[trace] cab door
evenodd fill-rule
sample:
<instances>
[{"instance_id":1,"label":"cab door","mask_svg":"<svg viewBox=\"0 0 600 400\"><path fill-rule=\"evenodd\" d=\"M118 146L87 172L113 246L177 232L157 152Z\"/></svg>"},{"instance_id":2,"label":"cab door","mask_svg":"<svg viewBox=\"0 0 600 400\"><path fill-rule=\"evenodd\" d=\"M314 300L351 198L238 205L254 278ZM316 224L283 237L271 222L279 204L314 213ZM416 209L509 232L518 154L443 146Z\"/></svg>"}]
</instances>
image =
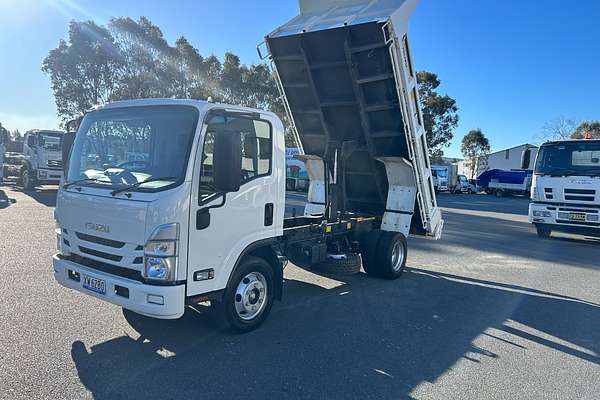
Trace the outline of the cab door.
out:
<instances>
[{"instance_id":1,"label":"cab door","mask_svg":"<svg viewBox=\"0 0 600 400\"><path fill-rule=\"evenodd\" d=\"M270 115L240 112L225 112L221 110L208 113L205 120L203 130L195 159L190 212L187 286L188 296L211 292L225 288L230 274L238 258L244 249L252 243L282 235L285 189L283 160L283 134L277 135L282 123ZM242 165L239 191L231 193L221 194L214 189L212 153L215 135L225 132L240 132Z\"/></svg>"}]
</instances>

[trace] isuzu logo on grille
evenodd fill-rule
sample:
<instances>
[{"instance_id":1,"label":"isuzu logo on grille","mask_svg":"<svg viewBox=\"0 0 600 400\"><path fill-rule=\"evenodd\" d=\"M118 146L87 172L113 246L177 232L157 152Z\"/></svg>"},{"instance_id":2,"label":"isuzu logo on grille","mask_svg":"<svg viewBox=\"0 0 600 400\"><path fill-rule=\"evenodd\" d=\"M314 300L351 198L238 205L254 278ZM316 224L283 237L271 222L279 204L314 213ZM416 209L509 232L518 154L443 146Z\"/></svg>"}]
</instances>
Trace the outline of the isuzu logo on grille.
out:
<instances>
[{"instance_id":1,"label":"isuzu logo on grille","mask_svg":"<svg viewBox=\"0 0 600 400\"><path fill-rule=\"evenodd\" d=\"M86 222L88 223L85 223L85 227L87 230L91 230L105 233L109 233L111 228L107 225L99 224L90 222Z\"/></svg>"}]
</instances>

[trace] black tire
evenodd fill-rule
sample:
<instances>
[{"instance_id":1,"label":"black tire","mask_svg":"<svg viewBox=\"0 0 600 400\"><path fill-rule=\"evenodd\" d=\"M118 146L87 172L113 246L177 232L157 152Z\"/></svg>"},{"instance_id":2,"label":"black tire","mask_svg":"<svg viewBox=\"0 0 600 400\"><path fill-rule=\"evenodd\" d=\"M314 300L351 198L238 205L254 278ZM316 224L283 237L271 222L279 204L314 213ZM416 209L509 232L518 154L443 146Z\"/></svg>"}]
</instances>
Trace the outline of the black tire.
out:
<instances>
[{"instance_id":1,"label":"black tire","mask_svg":"<svg viewBox=\"0 0 600 400\"><path fill-rule=\"evenodd\" d=\"M359 273L361 268L361 257L356 253L344 253L346 254L334 255L328 255L326 260L314 266L313 269L320 273L331 275L353 275Z\"/></svg>"},{"instance_id":2,"label":"black tire","mask_svg":"<svg viewBox=\"0 0 600 400\"><path fill-rule=\"evenodd\" d=\"M383 233L380 229L376 229L367 233L367 234L361 244L361 253L362 265L365 272L369 275L377 276L377 272L376 268L377 262L376 258L377 252L377 248L380 238Z\"/></svg>"},{"instance_id":3,"label":"black tire","mask_svg":"<svg viewBox=\"0 0 600 400\"><path fill-rule=\"evenodd\" d=\"M380 278L391 280L399 278L404 270L407 257L407 245L405 236L401 233L393 232L384 232L379 241L377 248L377 276L382 277Z\"/></svg>"},{"instance_id":4,"label":"black tire","mask_svg":"<svg viewBox=\"0 0 600 400\"><path fill-rule=\"evenodd\" d=\"M548 239L551 238L552 229L550 227L543 225L536 225L537 236L544 239Z\"/></svg>"},{"instance_id":5,"label":"black tire","mask_svg":"<svg viewBox=\"0 0 600 400\"><path fill-rule=\"evenodd\" d=\"M32 171L28 168L26 167L21 170L21 174L20 178L21 184L25 190L30 190L34 188L35 186L35 179L32 175Z\"/></svg>"},{"instance_id":6,"label":"black tire","mask_svg":"<svg viewBox=\"0 0 600 400\"><path fill-rule=\"evenodd\" d=\"M267 317L273 305L275 288L273 267L262 258L249 256L245 258L233 274L225 291L223 302L224 311L226 320L232 330L239 333L249 332L259 327ZM257 306L259 308L255 316L249 316L249 319L243 318L241 313L248 313L244 310L240 312L238 308L245 308L244 304L244 300L250 300L255 299L257 303L247 303L251 306L255 306L260 301L262 292L259 288L251 286L255 281L251 281L248 277L254 274L260 274L265 281L260 283L265 287L264 306L262 302ZM246 293L250 296L245 298L239 293L241 288L245 283L249 289L241 293ZM251 298L252 294L258 297Z\"/></svg>"},{"instance_id":7,"label":"black tire","mask_svg":"<svg viewBox=\"0 0 600 400\"><path fill-rule=\"evenodd\" d=\"M504 194L504 190L500 189L496 189L494 193L496 197L500 198L504 197L505 193Z\"/></svg>"},{"instance_id":8,"label":"black tire","mask_svg":"<svg viewBox=\"0 0 600 400\"><path fill-rule=\"evenodd\" d=\"M468 192L469 195L474 194L474 192L470 187L467 192Z\"/></svg>"}]
</instances>

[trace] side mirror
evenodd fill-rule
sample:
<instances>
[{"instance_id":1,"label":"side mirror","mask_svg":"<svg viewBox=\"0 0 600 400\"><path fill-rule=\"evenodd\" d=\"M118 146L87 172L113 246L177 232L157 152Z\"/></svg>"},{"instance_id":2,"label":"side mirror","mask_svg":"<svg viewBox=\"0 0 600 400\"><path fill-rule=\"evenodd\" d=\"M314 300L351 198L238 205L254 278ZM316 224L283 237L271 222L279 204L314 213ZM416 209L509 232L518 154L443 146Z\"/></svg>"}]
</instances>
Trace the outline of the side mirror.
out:
<instances>
[{"instance_id":1,"label":"side mirror","mask_svg":"<svg viewBox=\"0 0 600 400\"><path fill-rule=\"evenodd\" d=\"M32 148L35 147L35 136L31 135L27 137L27 145Z\"/></svg>"},{"instance_id":2,"label":"side mirror","mask_svg":"<svg viewBox=\"0 0 600 400\"><path fill-rule=\"evenodd\" d=\"M67 174L69 161L69 155L75 139L75 132L68 132L64 134L62 142L62 159L63 171L66 177Z\"/></svg>"},{"instance_id":3,"label":"side mirror","mask_svg":"<svg viewBox=\"0 0 600 400\"><path fill-rule=\"evenodd\" d=\"M239 132L229 131L218 131L215 135L213 149L213 172L214 186L217 192L229 193L238 191L240 187L240 183L242 175L242 158L241 135Z\"/></svg>"}]
</instances>

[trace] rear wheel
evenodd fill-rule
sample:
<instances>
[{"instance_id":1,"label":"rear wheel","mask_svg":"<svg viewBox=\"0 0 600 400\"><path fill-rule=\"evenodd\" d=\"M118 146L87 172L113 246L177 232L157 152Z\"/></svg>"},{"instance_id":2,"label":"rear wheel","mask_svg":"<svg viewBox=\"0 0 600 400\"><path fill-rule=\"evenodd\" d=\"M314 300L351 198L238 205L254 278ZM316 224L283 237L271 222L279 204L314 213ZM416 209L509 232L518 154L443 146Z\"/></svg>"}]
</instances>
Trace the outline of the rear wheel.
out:
<instances>
[{"instance_id":1,"label":"rear wheel","mask_svg":"<svg viewBox=\"0 0 600 400\"><path fill-rule=\"evenodd\" d=\"M536 225L536 229L538 237L545 239L547 239L551 237L551 235L552 231L550 227L542 225Z\"/></svg>"},{"instance_id":2,"label":"rear wheel","mask_svg":"<svg viewBox=\"0 0 600 400\"><path fill-rule=\"evenodd\" d=\"M369 232L364 239L361 244L361 251L362 265L366 273L370 275L377 275L377 248L379 241L381 237L384 232L378 229L376 229Z\"/></svg>"},{"instance_id":3,"label":"rear wheel","mask_svg":"<svg viewBox=\"0 0 600 400\"><path fill-rule=\"evenodd\" d=\"M505 193L504 194L504 190L500 189L497 189L494 194L495 194L495 196L499 198L504 197Z\"/></svg>"},{"instance_id":4,"label":"rear wheel","mask_svg":"<svg viewBox=\"0 0 600 400\"><path fill-rule=\"evenodd\" d=\"M35 187L35 182L30 169L26 167L22 169L21 174L21 183L24 189L29 190L33 189L34 185Z\"/></svg>"},{"instance_id":5,"label":"rear wheel","mask_svg":"<svg viewBox=\"0 0 600 400\"><path fill-rule=\"evenodd\" d=\"M376 270L379 277L390 280L399 278L404 270L407 257L407 245L405 236L401 233L393 232L383 232L377 247L377 265Z\"/></svg>"},{"instance_id":6,"label":"rear wheel","mask_svg":"<svg viewBox=\"0 0 600 400\"><path fill-rule=\"evenodd\" d=\"M239 332L248 332L253 330L260 326L267 317L271 309L274 298L274 275L272 267L264 259L256 257L248 257L243 260L241 265L234 273L225 293L224 300L225 315L228 323L233 330Z\"/></svg>"},{"instance_id":7,"label":"rear wheel","mask_svg":"<svg viewBox=\"0 0 600 400\"><path fill-rule=\"evenodd\" d=\"M356 253L343 253L339 254L328 254L326 260L314 266L314 270L324 274L339 275L353 275L360 272L361 264L361 257Z\"/></svg>"}]
</instances>

